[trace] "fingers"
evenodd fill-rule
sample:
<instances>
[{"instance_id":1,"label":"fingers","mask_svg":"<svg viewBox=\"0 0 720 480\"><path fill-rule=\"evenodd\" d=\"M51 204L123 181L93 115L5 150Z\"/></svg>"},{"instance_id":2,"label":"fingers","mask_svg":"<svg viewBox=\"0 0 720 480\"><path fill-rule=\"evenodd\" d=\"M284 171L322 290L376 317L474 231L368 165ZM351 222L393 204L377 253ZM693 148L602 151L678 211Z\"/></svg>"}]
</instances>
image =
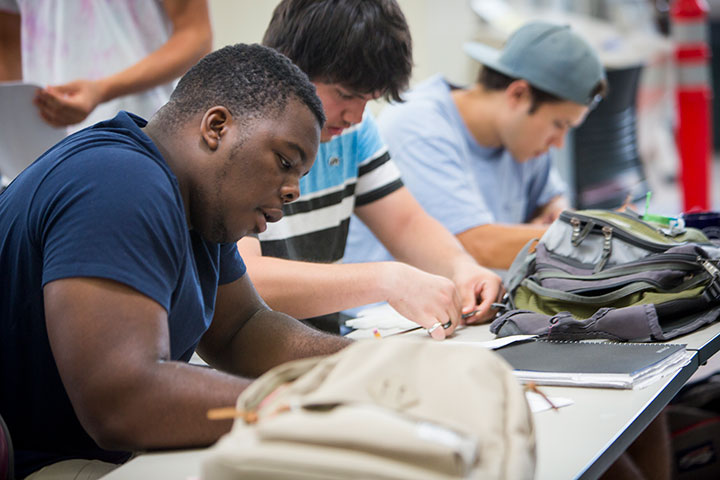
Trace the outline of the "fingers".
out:
<instances>
[{"instance_id":1,"label":"fingers","mask_svg":"<svg viewBox=\"0 0 720 480\"><path fill-rule=\"evenodd\" d=\"M38 108L39 115L48 123L54 126L63 126L58 123L55 112L57 108L55 105L56 102L53 96L49 94L46 90L38 89L32 103Z\"/></svg>"},{"instance_id":2,"label":"fingers","mask_svg":"<svg viewBox=\"0 0 720 480\"><path fill-rule=\"evenodd\" d=\"M467 323L481 323L492 319L498 311L493 307L493 303L498 302L504 294L504 288L501 282L483 282L477 293L477 298L481 300L475 314L466 320Z\"/></svg>"},{"instance_id":3,"label":"fingers","mask_svg":"<svg viewBox=\"0 0 720 480\"><path fill-rule=\"evenodd\" d=\"M425 316L416 320L416 323L422 325L433 339L442 340L451 335L455 330L461 321L461 317L458 303L458 306L452 305L445 308L438 313Z\"/></svg>"},{"instance_id":4,"label":"fingers","mask_svg":"<svg viewBox=\"0 0 720 480\"><path fill-rule=\"evenodd\" d=\"M73 122L74 118L68 115L67 108L63 103L60 98L55 96L54 94L47 90L39 90L33 102L38 108L40 114L43 119L50 124L58 127L65 126L78 122Z\"/></svg>"},{"instance_id":5,"label":"fingers","mask_svg":"<svg viewBox=\"0 0 720 480\"><path fill-rule=\"evenodd\" d=\"M451 281L446 285L436 285L424 294L417 293L408 301L391 300L390 304L403 316L413 321L425 329L431 337L437 340L441 340L453 333L461 321L460 314L460 300Z\"/></svg>"},{"instance_id":6,"label":"fingers","mask_svg":"<svg viewBox=\"0 0 720 480\"><path fill-rule=\"evenodd\" d=\"M464 282L459 283L459 287L463 293L463 298L462 319L465 324L474 324L492 319L496 315L496 310L492 305L502 297L504 290L500 277L492 271L482 268L474 276Z\"/></svg>"},{"instance_id":7,"label":"fingers","mask_svg":"<svg viewBox=\"0 0 720 480\"><path fill-rule=\"evenodd\" d=\"M39 89L36 93L33 103L38 107L41 117L47 122L55 126L66 126L78 123L85 119L92 110L94 106L82 89L78 88L52 87L48 87L45 89Z\"/></svg>"},{"instance_id":8,"label":"fingers","mask_svg":"<svg viewBox=\"0 0 720 480\"><path fill-rule=\"evenodd\" d=\"M414 269L404 271L401 284L395 284L388 302L402 315L426 329L432 338L440 340L453 333L455 329L461 322L461 311L462 305L460 297L453 282L444 277L430 274Z\"/></svg>"},{"instance_id":9,"label":"fingers","mask_svg":"<svg viewBox=\"0 0 720 480\"><path fill-rule=\"evenodd\" d=\"M474 290L466 290L466 294L463 300L462 317L462 321L468 325L477 321L476 316L477 315L483 312L477 304L477 299L480 298L487 282L483 280L476 286Z\"/></svg>"},{"instance_id":10,"label":"fingers","mask_svg":"<svg viewBox=\"0 0 720 480\"><path fill-rule=\"evenodd\" d=\"M452 334L455 330L462 322L461 310L462 308L462 302L460 294L454 284L451 281L448 286L450 291L448 293L450 301L445 305L444 314L436 320L442 324L442 328L437 329L442 331L442 339Z\"/></svg>"},{"instance_id":11,"label":"fingers","mask_svg":"<svg viewBox=\"0 0 720 480\"><path fill-rule=\"evenodd\" d=\"M426 329L429 335L433 338L437 340L441 340L445 338L451 334L446 331L452 327L450 320L444 324L438 321L436 322L430 327Z\"/></svg>"}]
</instances>

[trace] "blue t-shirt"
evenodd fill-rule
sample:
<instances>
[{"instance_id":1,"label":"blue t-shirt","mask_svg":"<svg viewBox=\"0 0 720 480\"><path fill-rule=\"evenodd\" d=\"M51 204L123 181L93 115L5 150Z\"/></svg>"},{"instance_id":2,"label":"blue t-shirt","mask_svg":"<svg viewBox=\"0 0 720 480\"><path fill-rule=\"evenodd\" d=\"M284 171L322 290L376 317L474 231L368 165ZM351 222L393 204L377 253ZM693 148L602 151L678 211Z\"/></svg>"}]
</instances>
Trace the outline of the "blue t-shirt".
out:
<instances>
[{"instance_id":1,"label":"blue t-shirt","mask_svg":"<svg viewBox=\"0 0 720 480\"><path fill-rule=\"evenodd\" d=\"M321 144L313 166L307 175L300 180L300 197L294 202L284 205L284 216L279 222L268 224L267 230L259 235L263 255L298 260L329 263L340 261L343 257L350 218L355 207L366 205L387 195L402 187L399 173L379 135L375 121L370 112L366 110L360 123L352 126L330 140Z\"/></svg>"},{"instance_id":2,"label":"blue t-shirt","mask_svg":"<svg viewBox=\"0 0 720 480\"><path fill-rule=\"evenodd\" d=\"M143 133L144 119L122 112L112 119L71 135L44 154L16 178L0 196L0 413L8 425L15 448L16 475L21 478L42 466L69 458L93 458L114 462L125 460L129 453L103 451L81 427L61 381L48 341L43 304L43 286L55 280L72 277L95 277L120 281L156 301L167 310L172 360L188 361L213 317L217 285L234 281L244 275L245 267L234 244L209 243L188 228L177 180L150 138Z\"/></svg>"},{"instance_id":3,"label":"blue t-shirt","mask_svg":"<svg viewBox=\"0 0 720 480\"><path fill-rule=\"evenodd\" d=\"M554 168L549 153L519 163L504 148L489 148L479 144L465 125L451 96L451 87L439 74L427 80L408 93L404 102L387 106L378 119L380 133L401 173L404 184L427 212L454 234L458 234L480 225L495 223L526 223L537 208L547 203L554 197L565 193L565 186ZM345 256L345 262L381 261L392 259L391 255L357 217L352 217Z\"/></svg>"}]
</instances>

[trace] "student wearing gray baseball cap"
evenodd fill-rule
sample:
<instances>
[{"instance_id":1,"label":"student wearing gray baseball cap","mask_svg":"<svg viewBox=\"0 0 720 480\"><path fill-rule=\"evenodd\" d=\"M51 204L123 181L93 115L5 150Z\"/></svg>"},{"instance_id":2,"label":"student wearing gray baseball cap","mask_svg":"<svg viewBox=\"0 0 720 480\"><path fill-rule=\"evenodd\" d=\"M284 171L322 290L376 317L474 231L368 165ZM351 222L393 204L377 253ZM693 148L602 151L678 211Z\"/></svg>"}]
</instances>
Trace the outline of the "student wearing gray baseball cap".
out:
<instances>
[{"instance_id":1,"label":"student wearing gray baseball cap","mask_svg":"<svg viewBox=\"0 0 720 480\"><path fill-rule=\"evenodd\" d=\"M602 98L601 92L605 90L600 86L605 79L605 72L596 54L590 45L576 34L568 25L559 25L540 21L528 23L513 33L501 51L481 43L466 43L465 48L466 53L487 67L510 77L525 80L534 87L559 98L583 105L593 105Z\"/></svg>"},{"instance_id":2,"label":"student wearing gray baseball cap","mask_svg":"<svg viewBox=\"0 0 720 480\"><path fill-rule=\"evenodd\" d=\"M568 26L536 21L523 25L511 35L501 50L478 43L467 43L464 51L483 65L477 82L465 88L454 86L440 75L433 76L403 96L404 102L387 106L378 118L381 134L401 171L404 182L426 210L456 235L466 249L484 266L506 270L517 253L530 239L537 238L567 205L565 187L551 163L550 149L561 147L569 129L579 126L587 114L606 93L607 83L603 67L594 49ZM345 261L379 261L392 258L360 221L352 219Z\"/></svg>"}]
</instances>

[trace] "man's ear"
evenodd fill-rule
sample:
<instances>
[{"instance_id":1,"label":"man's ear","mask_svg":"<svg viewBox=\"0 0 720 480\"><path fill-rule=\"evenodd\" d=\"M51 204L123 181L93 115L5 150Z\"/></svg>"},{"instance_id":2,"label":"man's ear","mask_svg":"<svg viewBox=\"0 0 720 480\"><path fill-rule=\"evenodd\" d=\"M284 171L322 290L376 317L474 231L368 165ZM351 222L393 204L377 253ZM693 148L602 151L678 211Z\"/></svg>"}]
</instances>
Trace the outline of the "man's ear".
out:
<instances>
[{"instance_id":1,"label":"man's ear","mask_svg":"<svg viewBox=\"0 0 720 480\"><path fill-rule=\"evenodd\" d=\"M510 106L515 107L522 105L526 102L531 102L531 92L529 83L525 80L519 79L510 83L505 90L505 96Z\"/></svg>"},{"instance_id":2,"label":"man's ear","mask_svg":"<svg viewBox=\"0 0 720 480\"><path fill-rule=\"evenodd\" d=\"M203 116L201 122L201 131L202 139L210 150L216 150L219 146L221 140L227 133L233 121L232 115L226 107L222 106L214 106L207 110Z\"/></svg>"}]
</instances>

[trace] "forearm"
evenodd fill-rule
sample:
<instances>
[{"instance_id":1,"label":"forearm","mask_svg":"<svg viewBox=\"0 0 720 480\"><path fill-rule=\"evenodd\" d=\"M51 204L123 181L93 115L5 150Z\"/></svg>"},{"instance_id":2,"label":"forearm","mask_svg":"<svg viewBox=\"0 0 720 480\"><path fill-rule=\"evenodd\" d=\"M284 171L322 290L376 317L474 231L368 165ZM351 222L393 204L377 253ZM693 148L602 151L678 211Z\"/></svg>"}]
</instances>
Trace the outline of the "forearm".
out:
<instances>
[{"instance_id":1,"label":"forearm","mask_svg":"<svg viewBox=\"0 0 720 480\"><path fill-rule=\"evenodd\" d=\"M252 377L256 377L278 365L302 358L334 353L351 343L348 339L316 330L283 313L270 310L263 310L254 315L220 350L213 352L207 351L202 343L197 352L212 365L232 373Z\"/></svg>"},{"instance_id":2,"label":"forearm","mask_svg":"<svg viewBox=\"0 0 720 480\"><path fill-rule=\"evenodd\" d=\"M313 356L334 353L350 343L348 339L319 332L283 314L267 310L252 317L227 345L227 349L219 355L213 355L199 350L202 356L211 360L211 366L219 366L227 372L173 361L159 361L153 367L134 372L130 369L124 374L127 380L115 383L116 389L103 389L103 397L91 402L97 405L106 405L104 412L89 408L84 424L96 441L105 448L132 450L205 446L211 444L230 428L231 421L209 421L206 417L208 409L235 405L238 396L255 378L273 367L292 360ZM225 359L224 365L218 365L212 359Z\"/></svg>"},{"instance_id":3,"label":"forearm","mask_svg":"<svg viewBox=\"0 0 720 480\"><path fill-rule=\"evenodd\" d=\"M475 258L477 262L489 268L500 269L508 269L519 252L531 239L541 237L548 227L525 224L512 225L492 224L487 224L470 229L457 235L458 239L469 253Z\"/></svg>"},{"instance_id":4,"label":"forearm","mask_svg":"<svg viewBox=\"0 0 720 480\"><path fill-rule=\"evenodd\" d=\"M22 76L21 53L20 16L17 14L0 10L0 81L12 81L21 80Z\"/></svg>"},{"instance_id":5,"label":"forearm","mask_svg":"<svg viewBox=\"0 0 720 480\"><path fill-rule=\"evenodd\" d=\"M458 240L434 218L422 212L422 214L415 215L402 229L398 228L396 236L388 247L391 252L397 259L413 265L423 270L452 279L458 265L475 262Z\"/></svg>"},{"instance_id":6,"label":"forearm","mask_svg":"<svg viewBox=\"0 0 720 480\"><path fill-rule=\"evenodd\" d=\"M375 202L356 208L355 212L395 258L412 265L424 271L443 276L447 278L453 278L458 265L475 263L455 237L439 222L424 211L406 188L401 188Z\"/></svg>"},{"instance_id":7,"label":"forearm","mask_svg":"<svg viewBox=\"0 0 720 480\"><path fill-rule=\"evenodd\" d=\"M211 49L212 37L210 29L199 26L174 32L165 44L138 62L126 69L104 78L98 80L102 103L118 97L143 91L156 86L169 82L182 75Z\"/></svg>"},{"instance_id":8,"label":"forearm","mask_svg":"<svg viewBox=\"0 0 720 480\"><path fill-rule=\"evenodd\" d=\"M390 272L403 266L389 262L346 264L326 264L294 261L270 257L252 256L243 256L253 283L258 292L273 310L283 312L295 318L308 318L335 312L388 299L391 279L397 277Z\"/></svg>"},{"instance_id":9,"label":"forearm","mask_svg":"<svg viewBox=\"0 0 720 480\"><path fill-rule=\"evenodd\" d=\"M108 389L105 398L97 399L94 405L104 405L103 411L90 411L82 425L103 448L134 451L161 448L198 447L210 445L230 429L231 421L209 421L206 416L208 409L235 405L238 395L249 385L250 380L234 376L208 368L168 361L159 363L131 379L128 374L127 382L116 390Z\"/></svg>"}]
</instances>

